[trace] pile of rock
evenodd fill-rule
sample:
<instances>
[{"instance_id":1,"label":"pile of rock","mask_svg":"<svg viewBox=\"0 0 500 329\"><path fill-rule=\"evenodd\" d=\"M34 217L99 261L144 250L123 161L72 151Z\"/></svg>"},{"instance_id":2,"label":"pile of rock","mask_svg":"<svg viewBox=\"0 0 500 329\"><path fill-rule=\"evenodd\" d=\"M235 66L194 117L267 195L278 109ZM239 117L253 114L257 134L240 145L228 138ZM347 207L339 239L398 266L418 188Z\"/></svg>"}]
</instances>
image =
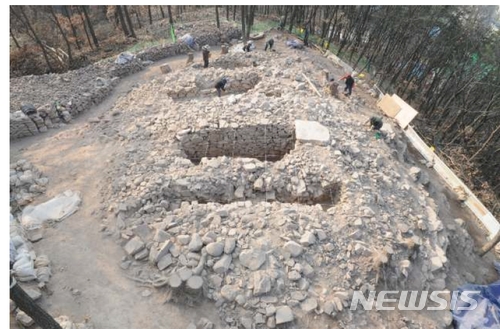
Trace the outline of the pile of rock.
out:
<instances>
[{"instance_id":1,"label":"pile of rock","mask_svg":"<svg viewBox=\"0 0 500 329\"><path fill-rule=\"evenodd\" d=\"M44 176L41 172L28 161L24 159L22 159L10 165L10 206L12 211L16 212L33 201L34 197L45 192L48 182L48 178Z\"/></svg>"},{"instance_id":2,"label":"pile of rock","mask_svg":"<svg viewBox=\"0 0 500 329\"><path fill-rule=\"evenodd\" d=\"M438 206L426 195L424 183L410 174L404 163L394 162L394 149L349 116L362 104L355 100L343 105L332 98L321 98L312 93L301 72L314 79L314 66L291 59L275 59L253 70L238 67L234 70L207 69L197 75L189 68L141 86L119 101L115 106L123 110L111 129L104 124L92 127L108 137L110 143L127 143L127 149L112 156L118 160L110 166L109 176L112 182L104 197L108 209L116 218L116 226L108 223L105 233L116 237L123 246L127 257L120 266L130 275L155 287L170 287L177 295L195 299L202 295L214 301L227 328L273 328L280 324L298 322L298 327L307 327L302 321L305 315L325 314L340 321L359 316L347 308L354 290L374 290L381 281L389 287L399 287L404 283L408 289L418 290L423 285L439 290L444 289L448 268L446 252L449 243L448 232L437 216ZM261 127L281 127L292 124L296 119L315 120L326 126L331 137L327 145L299 144L275 162L229 154L212 158L202 158L197 166L189 160L189 147L197 149L205 141L235 143L239 152L246 148L239 143L238 131ZM202 89L217 76L249 75L251 70L262 80L246 93L227 97L174 101L169 95L169 82L187 81L186 85ZM281 87L281 97L268 96L265 92L273 85ZM250 134L255 141L263 137ZM399 143L388 137L386 142Z\"/></svg>"}]
</instances>

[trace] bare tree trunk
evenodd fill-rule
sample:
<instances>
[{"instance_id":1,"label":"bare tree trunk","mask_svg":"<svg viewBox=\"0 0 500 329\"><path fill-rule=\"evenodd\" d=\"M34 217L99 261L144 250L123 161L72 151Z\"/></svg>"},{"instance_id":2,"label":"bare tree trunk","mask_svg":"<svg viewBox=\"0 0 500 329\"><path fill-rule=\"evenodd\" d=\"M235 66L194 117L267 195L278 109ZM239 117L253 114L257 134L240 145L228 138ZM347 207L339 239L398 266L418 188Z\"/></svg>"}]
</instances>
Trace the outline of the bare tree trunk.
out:
<instances>
[{"instance_id":1,"label":"bare tree trunk","mask_svg":"<svg viewBox=\"0 0 500 329\"><path fill-rule=\"evenodd\" d=\"M38 325L43 329L62 329L60 325L56 322L54 318L44 310L16 283L13 284L13 279L11 275L10 280L11 287L10 288L10 298L16 305L18 307L34 320L34 322Z\"/></svg>"},{"instance_id":2,"label":"bare tree trunk","mask_svg":"<svg viewBox=\"0 0 500 329\"><path fill-rule=\"evenodd\" d=\"M246 9L244 5L242 5L241 8L241 18L242 30L243 40L244 42L248 39L247 38L245 31L245 19Z\"/></svg>"},{"instance_id":3,"label":"bare tree trunk","mask_svg":"<svg viewBox=\"0 0 500 329\"><path fill-rule=\"evenodd\" d=\"M229 12L230 6L226 6L226 18L228 22L229 20Z\"/></svg>"},{"instance_id":4,"label":"bare tree trunk","mask_svg":"<svg viewBox=\"0 0 500 329\"><path fill-rule=\"evenodd\" d=\"M219 14L218 7L220 6L215 5L216 20L217 28L220 29L220 25Z\"/></svg>"},{"instance_id":5,"label":"bare tree trunk","mask_svg":"<svg viewBox=\"0 0 500 329\"><path fill-rule=\"evenodd\" d=\"M126 5L123 5L122 7L124 11L124 12L128 27L129 27L130 36L134 38L136 38L136 35L133 28L132 22L129 15L128 10Z\"/></svg>"},{"instance_id":6,"label":"bare tree trunk","mask_svg":"<svg viewBox=\"0 0 500 329\"><path fill-rule=\"evenodd\" d=\"M233 6L233 21L236 21L236 6L237 5Z\"/></svg>"},{"instance_id":7,"label":"bare tree trunk","mask_svg":"<svg viewBox=\"0 0 500 329\"><path fill-rule=\"evenodd\" d=\"M65 12L69 22L72 32L73 37L75 40L76 45L79 50L81 50L80 42L79 41L77 35L76 29L72 22L71 15L72 17L72 14L70 8L67 7L69 6L63 6Z\"/></svg>"},{"instance_id":8,"label":"bare tree trunk","mask_svg":"<svg viewBox=\"0 0 500 329\"><path fill-rule=\"evenodd\" d=\"M76 6L76 9L81 18L82 24L83 24L83 28L87 38L88 43L91 49L93 50L93 46L91 42L89 34L87 30L86 24L85 23L85 19L83 15L82 11L81 11L79 6Z\"/></svg>"},{"instance_id":9,"label":"bare tree trunk","mask_svg":"<svg viewBox=\"0 0 500 329\"><path fill-rule=\"evenodd\" d=\"M12 31L12 29L10 29L10 35L12 38L17 48L19 49L21 48L19 44Z\"/></svg>"},{"instance_id":10,"label":"bare tree trunk","mask_svg":"<svg viewBox=\"0 0 500 329\"><path fill-rule=\"evenodd\" d=\"M95 48L99 48L98 40L96 36L91 22L87 11L86 6L81 6L87 23L89 28L90 33L92 37L94 45L97 47Z\"/></svg>"},{"instance_id":11,"label":"bare tree trunk","mask_svg":"<svg viewBox=\"0 0 500 329\"><path fill-rule=\"evenodd\" d=\"M38 44L42 51L42 53L46 62L50 72L54 71L53 70L49 60L48 55L44 46L31 25L24 11L23 6L19 6L19 8L20 12L24 19L24 20L15 12L12 6L10 6L10 11L22 22L31 33L37 44Z\"/></svg>"},{"instance_id":12,"label":"bare tree trunk","mask_svg":"<svg viewBox=\"0 0 500 329\"><path fill-rule=\"evenodd\" d=\"M127 27L123 13L121 9L121 6L117 5L116 8L121 26L122 30L124 33L125 37L128 37L130 34Z\"/></svg>"},{"instance_id":13,"label":"bare tree trunk","mask_svg":"<svg viewBox=\"0 0 500 329\"><path fill-rule=\"evenodd\" d=\"M246 34L248 40L249 38L253 24L255 11L257 6L249 6L246 11L247 16L246 21Z\"/></svg>"},{"instance_id":14,"label":"bare tree trunk","mask_svg":"<svg viewBox=\"0 0 500 329\"><path fill-rule=\"evenodd\" d=\"M49 6L51 14L54 20L54 22L59 30L66 44L67 48L67 49L69 64L70 67L73 60L70 44L61 26L53 9L53 6Z\"/></svg>"},{"instance_id":15,"label":"bare tree trunk","mask_svg":"<svg viewBox=\"0 0 500 329\"><path fill-rule=\"evenodd\" d=\"M295 17L297 13L297 6L293 6L293 10L292 12L291 19L289 27L289 33L293 32L292 31L293 26Z\"/></svg>"},{"instance_id":16,"label":"bare tree trunk","mask_svg":"<svg viewBox=\"0 0 500 329\"><path fill-rule=\"evenodd\" d=\"M285 6L285 11L284 20L281 22L281 26L280 26L283 31L285 28L288 15L289 11L289 6Z\"/></svg>"},{"instance_id":17,"label":"bare tree trunk","mask_svg":"<svg viewBox=\"0 0 500 329\"><path fill-rule=\"evenodd\" d=\"M135 13L139 28L140 29L142 28L142 24L139 17L138 10L136 10Z\"/></svg>"},{"instance_id":18,"label":"bare tree trunk","mask_svg":"<svg viewBox=\"0 0 500 329\"><path fill-rule=\"evenodd\" d=\"M148 11L149 21L150 25L152 25L152 18L151 7L149 4L147 7Z\"/></svg>"},{"instance_id":19,"label":"bare tree trunk","mask_svg":"<svg viewBox=\"0 0 500 329\"><path fill-rule=\"evenodd\" d=\"M162 6L161 5L159 6L162 18L163 20L165 17L165 16Z\"/></svg>"},{"instance_id":20,"label":"bare tree trunk","mask_svg":"<svg viewBox=\"0 0 500 329\"><path fill-rule=\"evenodd\" d=\"M171 6L169 5L168 4L167 8L169 19L169 23L172 27L174 23L174 22L171 10Z\"/></svg>"}]
</instances>

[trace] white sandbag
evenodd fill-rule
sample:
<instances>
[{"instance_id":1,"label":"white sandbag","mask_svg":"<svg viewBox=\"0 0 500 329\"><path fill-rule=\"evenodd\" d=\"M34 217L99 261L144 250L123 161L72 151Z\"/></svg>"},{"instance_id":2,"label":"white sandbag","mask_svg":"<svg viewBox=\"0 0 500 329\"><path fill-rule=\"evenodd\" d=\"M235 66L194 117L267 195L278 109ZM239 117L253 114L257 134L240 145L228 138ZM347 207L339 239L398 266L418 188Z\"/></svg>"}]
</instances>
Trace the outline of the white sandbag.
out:
<instances>
[{"instance_id":1,"label":"white sandbag","mask_svg":"<svg viewBox=\"0 0 500 329\"><path fill-rule=\"evenodd\" d=\"M19 281L29 281L33 280L37 278L35 269L34 268L34 263L29 254L24 253L17 255L17 259L13 266L14 273L16 277Z\"/></svg>"},{"instance_id":2,"label":"white sandbag","mask_svg":"<svg viewBox=\"0 0 500 329\"><path fill-rule=\"evenodd\" d=\"M25 230L40 228L45 221L59 221L64 219L77 211L81 201L80 193L68 190L63 193L46 202L36 206L28 206L22 211L21 224Z\"/></svg>"},{"instance_id":3,"label":"white sandbag","mask_svg":"<svg viewBox=\"0 0 500 329\"><path fill-rule=\"evenodd\" d=\"M51 272L50 267L41 267L36 269L36 273L37 279L39 282L48 282L50 278L51 274Z\"/></svg>"},{"instance_id":4,"label":"white sandbag","mask_svg":"<svg viewBox=\"0 0 500 329\"><path fill-rule=\"evenodd\" d=\"M48 267L50 265L50 261L47 255L39 255L35 260L35 262L34 263L36 268L44 267Z\"/></svg>"}]
</instances>

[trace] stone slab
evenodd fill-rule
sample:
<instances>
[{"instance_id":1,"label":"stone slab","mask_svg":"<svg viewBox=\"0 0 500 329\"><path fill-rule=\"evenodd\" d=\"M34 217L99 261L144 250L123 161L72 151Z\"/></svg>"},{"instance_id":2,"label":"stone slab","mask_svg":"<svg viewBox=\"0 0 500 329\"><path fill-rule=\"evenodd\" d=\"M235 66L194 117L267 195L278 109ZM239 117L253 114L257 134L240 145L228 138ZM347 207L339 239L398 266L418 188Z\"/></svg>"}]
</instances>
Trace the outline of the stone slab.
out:
<instances>
[{"instance_id":1,"label":"stone slab","mask_svg":"<svg viewBox=\"0 0 500 329\"><path fill-rule=\"evenodd\" d=\"M319 144L323 145L327 145L330 139L330 135L328 129L324 126L317 122L313 121L295 120L295 130L296 140L300 142L310 142Z\"/></svg>"}]
</instances>

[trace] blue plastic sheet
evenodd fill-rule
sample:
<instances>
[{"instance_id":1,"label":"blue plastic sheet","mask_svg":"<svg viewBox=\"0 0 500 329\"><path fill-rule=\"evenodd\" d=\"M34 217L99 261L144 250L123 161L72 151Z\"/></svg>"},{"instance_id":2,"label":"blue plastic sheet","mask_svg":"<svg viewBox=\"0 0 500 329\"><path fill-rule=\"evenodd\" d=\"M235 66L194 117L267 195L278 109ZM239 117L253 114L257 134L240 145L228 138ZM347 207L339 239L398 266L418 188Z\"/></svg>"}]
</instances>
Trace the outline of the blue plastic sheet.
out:
<instances>
[{"instance_id":1,"label":"blue plastic sheet","mask_svg":"<svg viewBox=\"0 0 500 329\"><path fill-rule=\"evenodd\" d=\"M458 288L458 296L465 291L478 291L478 293L469 293L467 296L477 302L477 307L470 310L462 310L461 308L466 307L470 305L467 301L463 301L461 298L457 298L456 304L452 311L455 327L457 329L500 329L500 280L488 285L481 285L467 284ZM497 262L494 266L499 269Z\"/></svg>"}]
</instances>

